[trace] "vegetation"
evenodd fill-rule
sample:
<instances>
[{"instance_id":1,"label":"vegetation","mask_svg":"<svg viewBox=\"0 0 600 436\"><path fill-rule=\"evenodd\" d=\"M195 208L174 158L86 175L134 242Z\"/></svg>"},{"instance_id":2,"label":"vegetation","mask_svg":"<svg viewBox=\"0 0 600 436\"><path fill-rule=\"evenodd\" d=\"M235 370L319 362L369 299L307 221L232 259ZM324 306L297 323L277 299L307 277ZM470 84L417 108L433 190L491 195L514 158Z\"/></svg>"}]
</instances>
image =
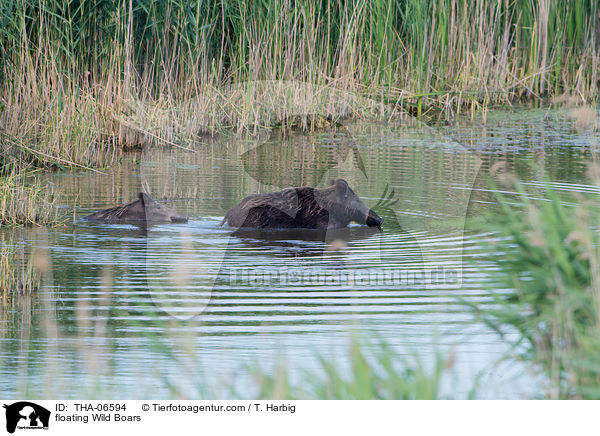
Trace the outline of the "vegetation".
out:
<instances>
[{"instance_id":1,"label":"vegetation","mask_svg":"<svg viewBox=\"0 0 600 436\"><path fill-rule=\"evenodd\" d=\"M516 205L506 197L499 196L501 211L490 217L492 230L507 241L503 255L498 257L499 246L492 245L486 259L498 267L497 284L493 293L493 304L477 306L477 314L498 332L512 342L518 355L543 369L551 383L550 395L554 398L600 398L600 234L600 217L597 194L593 199L579 199L577 207L565 204L551 188L545 187L545 200L531 200L537 197L517 184L522 203ZM596 167L590 173L595 185L600 186L600 173Z\"/></svg>"},{"instance_id":2,"label":"vegetation","mask_svg":"<svg viewBox=\"0 0 600 436\"><path fill-rule=\"evenodd\" d=\"M306 129L325 120L351 116L392 114L407 111L423 116L427 111L452 116L467 108L473 110L492 104L570 94L583 101L595 99L598 92L598 5L595 0L505 1L413 0L293 1L232 2L116 0L95 1L71 0L7 0L0 5L0 38L3 50L0 56L0 128L4 148L8 139L30 149L29 158L39 164L107 166L120 150L155 143L187 148L203 134L213 134L224 129L246 132L260 127L286 123L288 119Z\"/></svg>"},{"instance_id":3,"label":"vegetation","mask_svg":"<svg viewBox=\"0 0 600 436\"><path fill-rule=\"evenodd\" d=\"M382 339L368 339L357 333L350 335L347 351L337 356L315 356L320 364L315 368L294 368L281 358L270 369L257 362L240 363L239 369L222 379L204 369L205 356L197 349L197 331L169 318L162 320L156 317L156 306L152 305L144 318L155 320L153 331L137 339L130 350L134 353L138 345L154 355L139 373L141 390L136 390L136 396L148 385L152 389L145 394L150 398L156 398L158 385L148 382L149 377L161 381L170 398L291 399L437 399L442 397L441 386L454 368L454 355L444 356L436 349L426 358L415 353L406 355ZM31 398L48 398L55 396L79 398L122 398L122 374L114 357L114 346L122 335L105 317L128 320L127 325L137 332L148 328L147 321L129 320L128 312L112 302L114 277L111 267L102 268L98 289L92 294L80 294L72 305L74 326L58 325L55 312L58 302L53 277L60 275L53 267L48 251L41 247L28 257L23 246L10 240L1 240L0 279L0 312L6 322L17 326L21 340L30 341L42 330L41 338L55 338L66 326L65 336L74 346L72 352L80 374L84 375L86 384L63 375L71 369L58 363L53 353L44 353L42 358L33 362L28 354L20 357L33 367L39 365L39 374L43 382L31 383L26 373L19 374L17 391L13 395ZM40 325L32 323L33 304L42 305ZM178 370L173 372L163 370L166 360ZM8 302L19 304L18 309L7 312ZM32 292L43 285L41 297ZM300 371L300 378L292 376L292 371ZM244 374L244 381L237 380L238 374ZM9 264L18 265L20 269L8 268ZM69 299L68 293L60 292L63 297ZM18 273L27 278L26 282L21 280ZM0 330L1 339L7 330ZM26 298L14 299L17 294ZM198 320L190 320L190 327ZM87 341L91 337L97 338L92 342Z\"/></svg>"},{"instance_id":4,"label":"vegetation","mask_svg":"<svg viewBox=\"0 0 600 436\"><path fill-rule=\"evenodd\" d=\"M61 222L62 217L56 206L56 197L51 186L42 184L32 176L28 176L18 165L9 164L0 169L0 227L10 225L25 225L29 226L36 225L53 225Z\"/></svg>"},{"instance_id":5,"label":"vegetation","mask_svg":"<svg viewBox=\"0 0 600 436\"><path fill-rule=\"evenodd\" d=\"M176 350L174 346L182 337L165 337L163 341L156 341L154 346L157 352L175 362L180 370L179 374L173 377L163 374L158 375L169 392L169 398L217 398L246 399L251 398L277 400L320 399L391 399L430 400L442 398L441 388L442 382L452 372L453 358L444 358L440 352L433 354L431 364L426 363L422 356L414 355L409 358L403 355L384 341L368 341L354 334L350 340L348 352L337 358L317 356L320 364L317 368L293 368L282 358L271 368L253 364L239 367L252 378L240 381L234 376L221 381L203 371L201 362L193 347ZM83 361L98 358L88 349L81 349ZM98 392L91 391L92 396L107 394L97 385ZM87 369L103 371L96 365L89 365ZM292 375L294 370L300 370L299 378ZM238 388L243 385L243 392Z\"/></svg>"},{"instance_id":6,"label":"vegetation","mask_svg":"<svg viewBox=\"0 0 600 436\"><path fill-rule=\"evenodd\" d=\"M29 294L40 287L40 274L36 272L31 261L25 254L23 246L15 244L13 239L9 238L5 240L5 236L2 232L0 243L0 297L3 309L11 299L13 295Z\"/></svg>"},{"instance_id":7,"label":"vegetation","mask_svg":"<svg viewBox=\"0 0 600 436\"><path fill-rule=\"evenodd\" d=\"M353 336L350 345L349 353L350 369L346 371L332 360L320 358L320 370L305 373L300 383L292 383L288 368L283 363L272 372L259 368L255 369L254 376L258 390L258 398L265 399L350 399L359 400L382 399L409 400L431 400L441 398L440 386L443 376L452 368L452 359L444 359L441 354L435 354L432 368L427 368L422 359L415 355L413 359L408 359L394 351L386 342L366 343Z\"/></svg>"}]
</instances>

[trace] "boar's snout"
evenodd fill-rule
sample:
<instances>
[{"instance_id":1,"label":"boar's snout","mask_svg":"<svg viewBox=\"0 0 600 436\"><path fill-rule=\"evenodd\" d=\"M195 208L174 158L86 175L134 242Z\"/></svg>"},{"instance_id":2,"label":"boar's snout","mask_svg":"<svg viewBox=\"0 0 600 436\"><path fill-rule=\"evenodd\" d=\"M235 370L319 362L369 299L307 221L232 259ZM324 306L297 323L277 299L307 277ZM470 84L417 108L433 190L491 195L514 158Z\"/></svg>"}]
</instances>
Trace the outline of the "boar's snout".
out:
<instances>
[{"instance_id":1,"label":"boar's snout","mask_svg":"<svg viewBox=\"0 0 600 436\"><path fill-rule=\"evenodd\" d=\"M380 230L381 230L381 226L383 222L383 219L376 214L373 210L369 210L366 221L366 225L372 227L376 227Z\"/></svg>"},{"instance_id":2,"label":"boar's snout","mask_svg":"<svg viewBox=\"0 0 600 436\"><path fill-rule=\"evenodd\" d=\"M171 216L171 222L174 223L187 223L188 221L188 217L185 215L176 214Z\"/></svg>"},{"instance_id":3,"label":"boar's snout","mask_svg":"<svg viewBox=\"0 0 600 436\"><path fill-rule=\"evenodd\" d=\"M144 203L146 216L146 221L155 222L186 223L188 222L188 217L153 200L146 194L140 193L140 197Z\"/></svg>"}]
</instances>

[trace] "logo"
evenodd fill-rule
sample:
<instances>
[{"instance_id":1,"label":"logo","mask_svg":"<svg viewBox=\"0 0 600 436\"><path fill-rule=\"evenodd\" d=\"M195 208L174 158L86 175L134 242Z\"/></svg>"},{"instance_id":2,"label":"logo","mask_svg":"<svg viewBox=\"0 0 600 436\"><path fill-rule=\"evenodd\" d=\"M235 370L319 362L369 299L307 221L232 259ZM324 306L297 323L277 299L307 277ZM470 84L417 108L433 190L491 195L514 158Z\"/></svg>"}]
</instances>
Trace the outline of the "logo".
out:
<instances>
[{"instance_id":1,"label":"logo","mask_svg":"<svg viewBox=\"0 0 600 436\"><path fill-rule=\"evenodd\" d=\"M48 429L50 416L51 412L43 407L31 402L21 401L23 402L17 402L10 405L2 405L6 410L6 428L9 433L14 433L16 428L23 429Z\"/></svg>"}]
</instances>

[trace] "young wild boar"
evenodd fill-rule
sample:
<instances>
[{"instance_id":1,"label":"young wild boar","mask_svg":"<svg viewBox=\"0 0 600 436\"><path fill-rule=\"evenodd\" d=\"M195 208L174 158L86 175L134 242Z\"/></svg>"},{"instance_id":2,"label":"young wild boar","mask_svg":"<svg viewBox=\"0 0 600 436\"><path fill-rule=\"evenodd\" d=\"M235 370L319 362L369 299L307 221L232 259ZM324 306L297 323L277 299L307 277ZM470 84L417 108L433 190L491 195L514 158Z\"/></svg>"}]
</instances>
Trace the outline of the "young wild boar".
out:
<instances>
[{"instance_id":1,"label":"young wild boar","mask_svg":"<svg viewBox=\"0 0 600 436\"><path fill-rule=\"evenodd\" d=\"M290 228L331 229L345 227L352 221L381 229L383 219L365 205L343 179L330 180L330 187L320 189L309 187L287 188L281 191L271 193L250 195L228 211L222 223L227 222L230 226L240 228Z\"/></svg>"},{"instance_id":2,"label":"young wild boar","mask_svg":"<svg viewBox=\"0 0 600 436\"><path fill-rule=\"evenodd\" d=\"M116 223L124 222L143 223L184 223L188 221L188 217L179 213L160 204L151 199L147 194L140 192L137 199L129 203L104 210L85 217L85 219L96 221L100 221Z\"/></svg>"}]
</instances>

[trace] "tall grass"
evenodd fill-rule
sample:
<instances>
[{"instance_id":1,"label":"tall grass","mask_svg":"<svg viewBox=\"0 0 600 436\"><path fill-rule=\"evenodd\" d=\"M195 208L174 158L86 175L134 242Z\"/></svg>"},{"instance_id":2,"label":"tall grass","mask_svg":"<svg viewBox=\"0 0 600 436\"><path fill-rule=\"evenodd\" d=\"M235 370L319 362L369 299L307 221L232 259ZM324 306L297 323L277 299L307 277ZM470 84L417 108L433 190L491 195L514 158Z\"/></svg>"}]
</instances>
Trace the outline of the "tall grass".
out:
<instances>
[{"instance_id":1,"label":"tall grass","mask_svg":"<svg viewBox=\"0 0 600 436\"><path fill-rule=\"evenodd\" d=\"M258 390L258 399L345 399L362 400L383 399L406 400L431 400L443 398L440 389L442 380L452 366L452 359L446 359L440 354L435 354L432 368L428 367L420 357L407 358L397 353L385 342L370 342L353 336L347 355L351 365L347 371L332 359L319 358L320 368L310 372L305 371L300 381L293 382L285 362L279 364L274 371L268 371L263 368L254 369L255 386Z\"/></svg>"},{"instance_id":2,"label":"tall grass","mask_svg":"<svg viewBox=\"0 0 600 436\"><path fill-rule=\"evenodd\" d=\"M550 382L550 396L554 398L600 398L600 234L600 219L598 196L574 202L578 207L566 204L549 186L544 189L547 200L530 200L537 196L517 184L516 188L521 194L522 202L517 204L505 197L499 197L501 210L491 218L490 228L505 240L506 244L490 246L487 259L495 264L498 269L496 289L493 294L495 304L478 306L477 312L490 326L513 342L517 354L543 369ZM596 167L590 173L595 186L600 186L600 173ZM503 250L502 256L497 255L498 250Z\"/></svg>"},{"instance_id":3,"label":"tall grass","mask_svg":"<svg viewBox=\"0 0 600 436\"><path fill-rule=\"evenodd\" d=\"M13 239L4 234L0 234L0 301L5 308L13 299L15 295L29 294L33 291L39 288L41 282L39 273L35 271L30 257L25 254L24 246L16 244Z\"/></svg>"},{"instance_id":4,"label":"tall grass","mask_svg":"<svg viewBox=\"0 0 600 436\"><path fill-rule=\"evenodd\" d=\"M37 225L55 225L62 221L62 215L56 206L56 196L51 185L44 185L32 176L27 176L21 167L10 164L0 169L0 227L20 225L32 226Z\"/></svg>"},{"instance_id":5,"label":"tall grass","mask_svg":"<svg viewBox=\"0 0 600 436\"><path fill-rule=\"evenodd\" d=\"M317 113L325 118L370 115L409 110L421 115L430 110L451 116L466 108L472 110L492 104L568 93L586 101L595 99L598 91L598 5L595 0L485 1L436 0L318 1L233 1L167 0L159 3L142 0L6 0L0 3L0 38L3 50L0 56L0 126L10 138L26 143L50 156L85 165L104 165L114 157L116 148L136 147L152 142L187 148L200 135L230 129L243 132L285 121L291 115L307 116Z\"/></svg>"}]
</instances>

